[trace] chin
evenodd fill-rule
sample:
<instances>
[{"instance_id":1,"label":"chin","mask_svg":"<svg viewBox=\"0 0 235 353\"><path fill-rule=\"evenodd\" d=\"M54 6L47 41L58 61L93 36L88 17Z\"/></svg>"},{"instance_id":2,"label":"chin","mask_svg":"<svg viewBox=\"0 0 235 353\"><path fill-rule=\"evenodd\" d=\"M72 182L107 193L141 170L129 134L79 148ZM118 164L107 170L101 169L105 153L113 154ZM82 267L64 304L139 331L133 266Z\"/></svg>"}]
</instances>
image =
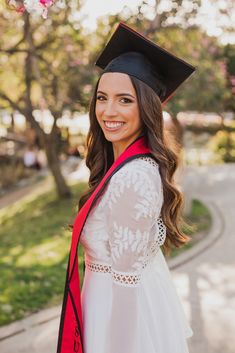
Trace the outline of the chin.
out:
<instances>
[{"instance_id":1,"label":"chin","mask_svg":"<svg viewBox=\"0 0 235 353\"><path fill-rule=\"evenodd\" d=\"M107 140L111 142L116 142L120 141L125 137L119 136L114 136L114 134L105 132L104 131L104 135Z\"/></svg>"},{"instance_id":2,"label":"chin","mask_svg":"<svg viewBox=\"0 0 235 353\"><path fill-rule=\"evenodd\" d=\"M122 139L119 138L116 138L111 136L107 136L105 135L106 140L108 140L110 142L118 142Z\"/></svg>"}]
</instances>

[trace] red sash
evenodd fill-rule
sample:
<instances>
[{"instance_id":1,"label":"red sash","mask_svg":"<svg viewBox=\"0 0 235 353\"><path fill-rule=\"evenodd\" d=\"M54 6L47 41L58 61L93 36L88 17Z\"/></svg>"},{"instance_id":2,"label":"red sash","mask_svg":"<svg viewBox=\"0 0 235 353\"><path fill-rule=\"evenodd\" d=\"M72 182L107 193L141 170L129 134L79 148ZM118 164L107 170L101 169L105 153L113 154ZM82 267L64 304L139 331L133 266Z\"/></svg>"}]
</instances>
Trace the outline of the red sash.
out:
<instances>
[{"instance_id":1,"label":"red sash","mask_svg":"<svg viewBox=\"0 0 235 353\"><path fill-rule=\"evenodd\" d=\"M92 194L80 210L75 219L73 226L72 239L68 263L63 302L61 314L57 349L57 353L84 353L83 340L82 311L81 307L80 286L80 282L78 266L78 259L77 250L81 233L86 220L90 211L101 194L107 185L111 177L125 164L129 161L142 155L151 155L150 149L148 147L144 136L141 136L130 145L127 148L114 162Z\"/></svg>"}]
</instances>

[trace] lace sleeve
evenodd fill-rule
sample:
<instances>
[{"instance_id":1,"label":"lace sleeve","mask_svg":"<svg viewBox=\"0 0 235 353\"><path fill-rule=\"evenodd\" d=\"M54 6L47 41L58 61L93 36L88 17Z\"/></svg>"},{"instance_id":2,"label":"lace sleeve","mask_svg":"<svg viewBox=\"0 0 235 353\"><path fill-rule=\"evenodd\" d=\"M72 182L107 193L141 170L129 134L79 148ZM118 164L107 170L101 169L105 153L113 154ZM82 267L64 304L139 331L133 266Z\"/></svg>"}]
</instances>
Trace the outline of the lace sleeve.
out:
<instances>
[{"instance_id":1,"label":"lace sleeve","mask_svg":"<svg viewBox=\"0 0 235 353\"><path fill-rule=\"evenodd\" d=\"M156 215L160 213L160 191L161 182L159 173L157 169L150 166L151 173L146 167L146 163L140 162L137 168L125 166L114 179L111 185L110 199L107 212L107 220L110 246L112 261L111 272L113 280L113 294L112 309L109 328L107 352L118 353L134 353L138 352L138 289L148 244L150 231L156 219Z\"/></svg>"}]
</instances>

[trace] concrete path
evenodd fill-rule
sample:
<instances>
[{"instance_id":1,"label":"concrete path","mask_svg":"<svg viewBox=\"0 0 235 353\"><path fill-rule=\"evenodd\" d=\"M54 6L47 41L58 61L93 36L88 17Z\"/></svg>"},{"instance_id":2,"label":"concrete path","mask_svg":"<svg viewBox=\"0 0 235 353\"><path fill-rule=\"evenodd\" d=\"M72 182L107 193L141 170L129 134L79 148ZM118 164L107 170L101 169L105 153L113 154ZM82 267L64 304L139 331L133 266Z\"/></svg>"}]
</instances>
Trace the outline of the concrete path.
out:
<instances>
[{"instance_id":1,"label":"concrete path","mask_svg":"<svg viewBox=\"0 0 235 353\"><path fill-rule=\"evenodd\" d=\"M220 235L218 240L209 248L193 259L173 272L174 280L183 301L195 335L189 340L190 344L190 353L231 353L235 351L235 237L235 164L219 166L203 167L197 169L189 167L186 171L184 180L186 190L192 190L192 194L214 205L222 217L222 226L219 231Z\"/></svg>"},{"instance_id":2,"label":"concrete path","mask_svg":"<svg viewBox=\"0 0 235 353\"><path fill-rule=\"evenodd\" d=\"M14 189L0 197L0 209L8 206L18 201L28 197L33 192L35 198L42 193L42 189L45 192L50 191L55 185L53 178L49 171L46 168L46 170L38 173L38 175L32 178L27 182L27 180L24 180L24 184L20 187ZM85 160L80 160L75 163L79 166L75 171L71 171L69 167L68 167L65 162L62 166L62 172L66 179L70 186L71 185L80 181L86 181L89 176L89 171L85 164ZM47 177L39 181L39 175L42 177Z\"/></svg>"},{"instance_id":3,"label":"concrete path","mask_svg":"<svg viewBox=\"0 0 235 353\"><path fill-rule=\"evenodd\" d=\"M234 196L235 184L235 164L221 166L194 168L187 168L184 177L184 188L191 192L192 196L202 198L209 206L215 219L212 232L207 240L201 245L193 249L187 255L183 255L178 263L170 262L173 279L185 309L186 314L194 332L194 336L189 339L190 353L234 353L235 341L235 275L234 267L235 261L234 251L235 245L235 200ZM0 353L54 353L56 349L56 344L59 321L60 307L45 310L26 319L0 329Z\"/></svg>"},{"instance_id":4,"label":"concrete path","mask_svg":"<svg viewBox=\"0 0 235 353\"><path fill-rule=\"evenodd\" d=\"M39 191L34 195L37 196L43 190L44 190L45 185L47 185L47 189L45 191L49 190L52 186L52 182L51 178L44 180L38 181L35 177L32 182L32 178L29 183L16 188L6 193L0 197L0 209L8 206L14 203L19 200L21 200L26 197L33 191ZM48 187L49 184L49 189Z\"/></svg>"}]
</instances>

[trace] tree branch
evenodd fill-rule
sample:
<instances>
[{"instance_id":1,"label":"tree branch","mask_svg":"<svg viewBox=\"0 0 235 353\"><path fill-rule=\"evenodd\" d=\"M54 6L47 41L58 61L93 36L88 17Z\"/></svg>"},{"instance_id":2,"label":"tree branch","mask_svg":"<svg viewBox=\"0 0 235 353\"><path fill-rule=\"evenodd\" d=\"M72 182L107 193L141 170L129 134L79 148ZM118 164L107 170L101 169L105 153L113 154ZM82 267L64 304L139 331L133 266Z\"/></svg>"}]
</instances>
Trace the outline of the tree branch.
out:
<instances>
[{"instance_id":1,"label":"tree branch","mask_svg":"<svg viewBox=\"0 0 235 353\"><path fill-rule=\"evenodd\" d=\"M27 50L23 49L18 49L18 47L25 39L25 35L23 35L23 36L15 45L10 48L6 49L0 49L0 52L5 52L11 54L17 52L24 52Z\"/></svg>"},{"instance_id":2,"label":"tree branch","mask_svg":"<svg viewBox=\"0 0 235 353\"><path fill-rule=\"evenodd\" d=\"M22 114L35 130L40 134L45 134L43 130L38 123L34 118L32 115L32 112L27 109L23 108L18 104L20 103L15 102L3 92L0 92L0 98L9 103L9 104L13 110L18 111Z\"/></svg>"},{"instance_id":3,"label":"tree branch","mask_svg":"<svg viewBox=\"0 0 235 353\"><path fill-rule=\"evenodd\" d=\"M158 10L159 2L160 2L159 0L155 0L155 7L154 5L155 16L153 20L151 21L150 22L148 28L146 29L144 34L147 36L154 33L154 32L160 28L161 28L162 16L162 14L159 14Z\"/></svg>"},{"instance_id":4,"label":"tree branch","mask_svg":"<svg viewBox=\"0 0 235 353\"><path fill-rule=\"evenodd\" d=\"M15 102L9 97L4 93L2 92L0 92L0 98L1 98L9 103L13 110L17 110L18 111L23 115L25 115L25 110L21 107L20 107L19 103Z\"/></svg>"},{"instance_id":5,"label":"tree branch","mask_svg":"<svg viewBox=\"0 0 235 353\"><path fill-rule=\"evenodd\" d=\"M26 49L18 49L12 48L10 49L0 49L0 52L6 53L12 55L10 54L19 53L26 53L29 51Z\"/></svg>"}]
</instances>

